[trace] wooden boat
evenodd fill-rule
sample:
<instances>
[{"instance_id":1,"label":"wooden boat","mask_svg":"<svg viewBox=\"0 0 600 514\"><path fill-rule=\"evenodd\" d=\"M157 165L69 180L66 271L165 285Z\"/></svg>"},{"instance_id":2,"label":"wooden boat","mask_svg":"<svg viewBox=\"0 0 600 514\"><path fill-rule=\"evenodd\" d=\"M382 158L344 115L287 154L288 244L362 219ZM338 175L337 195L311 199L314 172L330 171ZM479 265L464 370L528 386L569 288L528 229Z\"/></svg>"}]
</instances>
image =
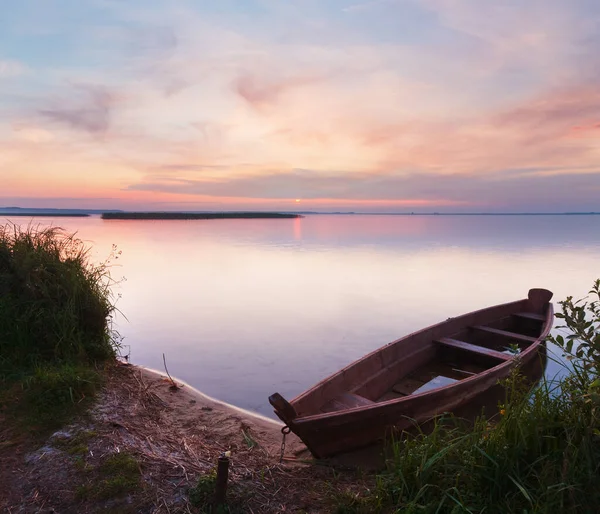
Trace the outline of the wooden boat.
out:
<instances>
[{"instance_id":1,"label":"wooden boat","mask_svg":"<svg viewBox=\"0 0 600 514\"><path fill-rule=\"evenodd\" d=\"M530 289L528 298L472 312L429 327L392 342L365 356L327 378L289 402L276 392L268 398L276 414L292 431L300 437L314 456L321 458L364 446L383 438L390 429L402 430L445 412L450 412L497 384L498 380L507 377L518 360L524 365L536 357L553 324L552 292L544 289Z\"/></svg>"}]
</instances>

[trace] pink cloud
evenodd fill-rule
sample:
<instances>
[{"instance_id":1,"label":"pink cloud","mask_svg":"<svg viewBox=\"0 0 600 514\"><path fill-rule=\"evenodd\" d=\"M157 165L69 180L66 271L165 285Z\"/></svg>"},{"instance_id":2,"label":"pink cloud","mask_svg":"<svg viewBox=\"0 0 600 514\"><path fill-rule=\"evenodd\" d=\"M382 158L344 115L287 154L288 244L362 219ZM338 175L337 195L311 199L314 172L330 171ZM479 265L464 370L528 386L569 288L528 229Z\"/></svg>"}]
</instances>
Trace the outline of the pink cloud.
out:
<instances>
[{"instance_id":1,"label":"pink cloud","mask_svg":"<svg viewBox=\"0 0 600 514\"><path fill-rule=\"evenodd\" d=\"M234 86L236 93L244 99L251 106L258 108L279 102L286 93L304 86L314 84L322 80L324 77L312 76L293 76L271 80L254 73L250 73L246 72L241 74L235 81Z\"/></svg>"},{"instance_id":2,"label":"pink cloud","mask_svg":"<svg viewBox=\"0 0 600 514\"><path fill-rule=\"evenodd\" d=\"M74 87L72 94L69 98L64 98L60 101L55 101L53 106L40 109L39 114L52 121L69 127L76 130L82 130L91 134L102 134L108 130L111 117L111 111L116 101L116 96L109 90L103 86L79 85Z\"/></svg>"},{"instance_id":3,"label":"pink cloud","mask_svg":"<svg viewBox=\"0 0 600 514\"><path fill-rule=\"evenodd\" d=\"M527 103L502 113L495 117L495 122L511 126L526 126L537 129L542 128L560 129L570 127L574 124L591 117L600 117L600 92L595 84L582 84L562 89L543 94Z\"/></svg>"}]
</instances>

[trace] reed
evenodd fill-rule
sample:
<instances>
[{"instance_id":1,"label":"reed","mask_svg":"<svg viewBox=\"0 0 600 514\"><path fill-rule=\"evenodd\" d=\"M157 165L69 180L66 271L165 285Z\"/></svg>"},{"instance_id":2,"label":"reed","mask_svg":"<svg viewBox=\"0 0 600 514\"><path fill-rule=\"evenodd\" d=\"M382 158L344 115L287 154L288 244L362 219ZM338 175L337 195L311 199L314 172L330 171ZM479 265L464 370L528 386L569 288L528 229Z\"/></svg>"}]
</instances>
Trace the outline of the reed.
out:
<instances>
[{"instance_id":1,"label":"reed","mask_svg":"<svg viewBox=\"0 0 600 514\"><path fill-rule=\"evenodd\" d=\"M88 250L81 240L57 227L45 228L8 224L0 227L0 387L0 407L14 406L23 419L28 419L34 424L50 424L67 419L74 406L82 404L80 400L91 397L101 382L101 375L98 371L103 363L114 360L119 344L115 332L111 330L111 319L115 309L111 292L110 261L97 265L90 263Z\"/></svg>"}]
</instances>

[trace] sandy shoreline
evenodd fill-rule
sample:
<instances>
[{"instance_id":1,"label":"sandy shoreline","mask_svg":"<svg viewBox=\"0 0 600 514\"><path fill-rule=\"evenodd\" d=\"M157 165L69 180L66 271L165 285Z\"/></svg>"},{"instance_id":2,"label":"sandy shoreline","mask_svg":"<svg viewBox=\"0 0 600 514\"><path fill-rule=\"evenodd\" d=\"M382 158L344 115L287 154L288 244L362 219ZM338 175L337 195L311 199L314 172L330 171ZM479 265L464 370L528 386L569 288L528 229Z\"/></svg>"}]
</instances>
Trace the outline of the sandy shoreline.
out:
<instances>
[{"instance_id":1,"label":"sandy shoreline","mask_svg":"<svg viewBox=\"0 0 600 514\"><path fill-rule=\"evenodd\" d=\"M7 426L0 423L0 432L9 441L0 447L0 511L27 513L75 512L82 514L108 511L172 514L176 512L191 513L190 492L202 477L211 477L221 453L231 451L230 460L228 502L249 507L248 512L281 512L283 504L288 511L315 512L311 507L323 501L323 490L332 475L327 468L310 466L310 455L301 441L292 434L287 436L285 458L281 464L281 423L211 398L178 379L175 388L167 376L155 370L120 362L106 369L105 385L84 414L42 439L22 437L18 425ZM105 485L112 475L103 474L103 466L107 459L119 454L127 456L139 471L128 490L107 491Z\"/></svg>"},{"instance_id":2,"label":"sandy shoreline","mask_svg":"<svg viewBox=\"0 0 600 514\"><path fill-rule=\"evenodd\" d=\"M208 396L187 383L175 377L173 379L179 387L176 391L170 387L171 381L167 375L154 369L131 364L131 368L140 374L144 383L173 409L172 416L183 423L195 421L216 436L220 437L223 441L239 437L242 431L251 433L254 440L274 457L279 455L282 437L281 430L284 423L235 406ZM286 438L286 455L309 454L304 445L294 434L289 434Z\"/></svg>"},{"instance_id":3,"label":"sandy shoreline","mask_svg":"<svg viewBox=\"0 0 600 514\"><path fill-rule=\"evenodd\" d=\"M263 513L296 512L304 514L330 512L337 494L356 494L372 485L372 479L345 466L333 468L334 461L316 463L302 442L293 433L286 437L285 459L281 462L282 423L211 398L176 378L176 388L167 376L155 370L120 362L105 368L105 384L87 410L68 424L42 437L27 437L18 424L0 416L0 511L27 514L73 513L86 514L105 512L168 514L197 512L192 501L193 492L203 480L210 481L220 455L231 451L227 500L234 512ZM106 467L116 456L129 462L127 481L114 470L107 472Z\"/></svg>"}]
</instances>

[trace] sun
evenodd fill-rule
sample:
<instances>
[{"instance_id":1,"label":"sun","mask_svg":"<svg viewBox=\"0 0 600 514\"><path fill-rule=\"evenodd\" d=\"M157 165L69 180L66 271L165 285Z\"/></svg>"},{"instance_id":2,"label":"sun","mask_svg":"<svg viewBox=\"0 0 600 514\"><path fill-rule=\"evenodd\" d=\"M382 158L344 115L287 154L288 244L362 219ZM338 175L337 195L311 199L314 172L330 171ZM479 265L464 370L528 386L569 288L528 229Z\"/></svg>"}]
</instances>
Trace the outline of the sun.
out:
<instances>
[{"instance_id":1,"label":"sun","mask_svg":"<svg viewBox=\"0 0 600 514\"><path fill-rule=\"evenodd\" d=\"M301 199L295 199L296 204L297 203L300 203L301 201Z\"/></svg>"}]
</instances>

